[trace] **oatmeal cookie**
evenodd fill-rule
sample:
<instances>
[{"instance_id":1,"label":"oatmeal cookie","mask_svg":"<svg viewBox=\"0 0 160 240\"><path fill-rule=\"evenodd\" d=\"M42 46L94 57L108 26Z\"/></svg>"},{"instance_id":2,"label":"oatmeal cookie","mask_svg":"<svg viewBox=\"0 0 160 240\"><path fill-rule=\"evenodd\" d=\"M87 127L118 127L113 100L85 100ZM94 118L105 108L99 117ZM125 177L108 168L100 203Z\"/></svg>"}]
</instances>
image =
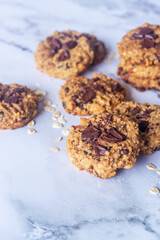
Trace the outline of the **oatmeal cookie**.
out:
<instances>
[{"instance_id":1,"label":"oatmeal cookie","mask_svg":"<svg viewBox=\"0 0 160 240\"><path fill-rule=\"evenodd\" d=\"M77 126L72 126L69 134L67 140L67 152L72 163L81 170L85 170L88 172L92 173L96 176L104 179L112 177L116 174L116 170L120 168L124 168L128 169L134 166L136 161L136 157L139 152L139 131L138 126L135 122L130 120L126 117L119 116L108 113L103 113L101 114L92 116L88 119L82 118L81 120L81 124Z\"/></svg>"},{"instance_id":2,"label":"oatmeal cookie","mask_svg":"<svg viewBox=\"0 0 160 240\"><path fill-rule=\"evenodd\" d=\"M88 69L89 66L93 63L94 57L94 51L93 47L91 43L85 36L81 36L81 34L75 31L67 30L69 31L59 32L57 31L40 43L37 48L35 54L35 60L37 68L41 71L46 73L50 76L64 79L68 78L72 76L76 76L82 72Z\"/></svg>"},{"instance_id":3,"label":"oatmeal cookie","mask_svg":"<svg viewBox=\"0 0 160 240\"><path fill-rule=\"evenodd\" d=\"M38 114L38 99L34 92L26 87L21 85L16 84L4 85L0 84L0 129L12 129L19 128L25 125Z\"/></svg>"},{"instance_id":4,"label":"oatmeal cookie","mask_svg":"<svg viewBox=\"0 0 160 240\"><path fill-rule=\"evenodd\" d=\"M67 112L76 115L88 115L97 114L108 110L112 111L120 102L124 101L125 97L125 90L117 81L113 80L105 75L101 74L94 73L91 80L85 77L75 77L68 80L64 84L59 92L59 95L62 102L63 106Z\"/></svg>"}]
</instances>

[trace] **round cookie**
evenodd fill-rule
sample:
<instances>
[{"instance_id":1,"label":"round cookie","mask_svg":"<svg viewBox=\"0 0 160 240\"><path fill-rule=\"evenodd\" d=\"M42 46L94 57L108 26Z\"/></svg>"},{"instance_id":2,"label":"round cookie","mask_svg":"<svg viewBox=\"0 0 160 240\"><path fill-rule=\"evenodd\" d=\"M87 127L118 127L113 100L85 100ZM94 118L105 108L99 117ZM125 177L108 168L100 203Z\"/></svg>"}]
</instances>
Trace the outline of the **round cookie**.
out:
<instances>
[{"instance_id":1,"label":"round cookie","mask_svg":"<svg viewBox=\"0 0 160 240\"><path fill-rule=\"evenodd\" d=\"M140 135L140 152L144 154L151 154L155 151L160 149L160 106L156 105L142 104L136 102L130 101L132 102L124 102L118 105L114 112L119 115L126 116L132 120L133 120L139 125Z\"/></svg>"},{"instance_id":2,"label":"round cookie","mask_svg":"<svg viewBox=\"0 0 160 240\"><path fill-rule=\"evenodd\" d=\"M118 82L113 80L105 75L101 74L94 73L91 80L85 77L75 77L68 80L65 83L61 88L59 92L59 96L66 111L73 114L82 116L87 115L97 114L108 110L111 111L122 101L124 101L125 97L125 90Z\"/></svg>"},{"instance_id":3,"label":"round cookie","mask_svg":"<svg viewBox=\"0 0 160 240\"><path fill-rule=\"evenodd\" d=\"M46 73L50 76L64 79L68 78L72 76L76 76L80 73L88 69L89 66L93 63L94 57L94 50L89 40L84 36L80 36L82 35L77 32L69 30L64 32L59 32L57 31L40 43L37 48L35 54L35 60L37 68L41 71Z\"/></svg>"},{"instance_id":4,"label":"round cookie","mask_svg":"<svg viewBox=\"0 0 160 240\"><path fill-rule=\"evenodd\" d=\"M0 84L0 129L12 129L19 128L25 125L38 114L38 99L34 92L24 86L16 84L4 85Z\"/></svg>"},{"instance_id":5,"label":"round cookie","mask_svg":"<svg viewBox=\"0 0 160 240\"><path fill-rule=\"evenodd\" d=\"M121 58L125 59L125 61L130 61L132 65L133 64L144 64L145 66L154 65L160 65L160 26L158 25L151 25L147 23L144 24L144 25L128 32L122 39L118 45L118 50L120 54Z\"/></svg>"},{"instance_id":6,"label":"round cookie","mask_svg":"<svg viewBox=\"0 0 160 240\"><path fill-rule=\"evenodd\" d=\"M139 152L139 132L138 125L124 116L120 116L114 115L107 113L97 115L93 116L88 119L82 118L81 120L81 124L77 126L72 126L70 132L68 136L66 145L67 147L67 152L72 163L81 170L85 170L88 172L92 173L96 176L104 179L112 177L116 174L116 170L119 168L124 168L128 169L134 166L136 161L136 157Z\"/></svg>"},{"instance_id":7,"label":"round cookie","mask_svg":"<svg viewBox=\"0 0 160 240\"><path fill-rule=\"evenodd\" d=\"M159 91L160 91L160 78L156 79L146 78L139 78L134 76L130 74L125 71L122 70L124 69L119 68L118 70L118 74L120 73L122 79L127 83L131 84L131 86L135 88L139 91L143 91L151 89L155 89Z\"/></svg>"}]
</instances>

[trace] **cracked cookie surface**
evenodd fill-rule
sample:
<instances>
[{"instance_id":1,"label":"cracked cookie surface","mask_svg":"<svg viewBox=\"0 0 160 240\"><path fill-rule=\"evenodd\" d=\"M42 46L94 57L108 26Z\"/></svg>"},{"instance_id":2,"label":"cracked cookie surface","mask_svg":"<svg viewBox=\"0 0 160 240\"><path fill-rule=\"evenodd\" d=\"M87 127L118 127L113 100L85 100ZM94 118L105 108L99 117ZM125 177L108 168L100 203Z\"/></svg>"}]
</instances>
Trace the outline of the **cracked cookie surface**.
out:
<instances>
[{"instance_id":1,"label":"cracked cookie surface","mask_svg":"<svg viewBox=\"0 0 160 240\"><path fill-rule=\"evenodd\" d=\"M120 102L124 101L125 97L125 89L116 81L105 75L101 74L94 73L91 80L85 77L75 77L68 80L64 84L59 92L59 95L62 102L63 106L67 112L76 115L90 115L100 113L108 110L112 111Z\"/></svg>"},{"instance_id":2,"label":"cracked cookie surface","mask_svg":"<svg viewBox=\"0 0 160 240\"><path fill-rule=\"evenodd\" d=\"M12 129L19 128L25 125L38 114L38 99L34 92L26 87L21 85L17 84L4 85L0 84L0 129Z\"/></svg>"},{"instance_id":3,"label":"cracked cookie surface","mask_svg":"<svg viewBox=\"0 0 160 240\"><path fill-rule=\"evenodd\" d=\"M116 109L115 108L115 113L124 116L126 116L132 120L133 120L138 124L140 132L140 152L144 154L151 154L155 151L160 149L160 106L156 105L145 104L141 104L136 102L130 101L132 102L124 102L118 105Z\"/></svg>"},{"instance_id":4,"label":"cracked cookie surface","mask_svg":"<svg viewBox=\"0 0 160 240\"><path fill-rule=\"evenodd\" d=\"M66 145L67 147L67 152L72 163L81 170L85 170L88 172L92 173L96 176L104 179L112 177L116 174L116 170L119 168L125 168L127 169L133 167L136 161L136 157L139 152L139 131L138 126L135 122L130 120L124 116L123 117L115 115L108 113L104 113L97 115L93 116L88 119L82 118L81 120L81 124L77 126L72 126L70 132L68 136Z\"/></svg>"}]
</instances>

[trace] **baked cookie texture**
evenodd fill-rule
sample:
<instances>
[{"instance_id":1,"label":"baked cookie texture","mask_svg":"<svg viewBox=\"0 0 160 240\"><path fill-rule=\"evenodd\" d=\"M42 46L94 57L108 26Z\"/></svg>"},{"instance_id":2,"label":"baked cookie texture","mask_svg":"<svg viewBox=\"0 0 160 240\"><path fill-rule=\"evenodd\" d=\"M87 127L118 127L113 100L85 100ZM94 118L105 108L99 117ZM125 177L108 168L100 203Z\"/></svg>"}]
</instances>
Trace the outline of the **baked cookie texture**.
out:
<instances>
[{"instance_id":1,"label":"baked cookie texture","mask_svg":"<svg viewBox=\"0 0 160 240\"><path fill-rule=\"evenodd\" d=\"M99 63L104 57L106 53L105 47L103 43L96 39L93 35L82 33L82 34L75 31L67 30L69 31L59 32L57 31L52 34L53 35L48 37L39 44L35 52L35 62L37 67L40 71L44 72L50 76L63 79L66 79L70 77L79 75L82 72L87 70L91 65Z\"/></svg>"},{"instance_id":2,"label":"baked cookie texture","mask_svg":"<svg viewBox=\"0 0 160 240\"><path fill-rule=\"evenodd\" d=\"M139 152L139 131L138 126L135 122L130 120L125 116L119 116L108 113L103 113L101 114L92 116L88 119L82 118L81 120L81 124L77 126L72 126L70 132L68 136L66 145L67 147L67 152L72 163L81 170L85 170L90 173L92 173L96 176L104 179L112 177L116 175L116 171L120 168L124 168L128 169L134 166L136 161L136 157Z\"/></svg>"},{"instance_id":3,"label":"baked cookie texture","mask_svg":"<svg viewBox=\"0 0 160 240\"><path fill-rule=\"evenodd\" d=\"M142 26L128 32L122 39L120 43L118 43L118 50L120 54L121 60L120 64L119 64L117 73L121 76L124 81L129 83L138 90L142 91L152 89L160 90L160 25L151 25L147 23Z\"/></svg>"},{"instance_id":4,"label":"baked cookie texture","mask_svg":"<svg viewBox=\"0 0 160 240\"><path fill-rule=\"evenodd\" d=\"M125 97L125 89L116 81L105 75L101 74L94 73L91 79L84 77L74 77L66 81L64 85L61 88L59 92L59 96L61 100L63 106L67 112L76 115L84 116L85 115L91 115L101 113L105 111L112 111L120 102L124 101Z\"/></svg>"},{"instance_id":5,"label":"baked cookie texture","mask_svg":"<svg viewBox=\"0 0 160 240\"><path fill-rule=\"evenodd\" d=\"M141 104L136 102L130 101L132 102L124 102L118 105L114 112L119 115L126 116L130 119L134 121L138 124L140 132L140 152L143 154L151 154L155 151L160 149L160 106L156 105L152 105L145 103L146 104Z\"/></svg>"},{"instance_id":6,"label":"baked cookie texture","mask_svg":"<svg viewBox=\"0 0 160 240\"><path fill-rule=\"evenodd\" d=\"M0 129L12 129L19 128L25 125L38 114L38 99L34 92L26 87L21 85L17 84L4 85L0 84Z\"/></svg>"}]
</instances>

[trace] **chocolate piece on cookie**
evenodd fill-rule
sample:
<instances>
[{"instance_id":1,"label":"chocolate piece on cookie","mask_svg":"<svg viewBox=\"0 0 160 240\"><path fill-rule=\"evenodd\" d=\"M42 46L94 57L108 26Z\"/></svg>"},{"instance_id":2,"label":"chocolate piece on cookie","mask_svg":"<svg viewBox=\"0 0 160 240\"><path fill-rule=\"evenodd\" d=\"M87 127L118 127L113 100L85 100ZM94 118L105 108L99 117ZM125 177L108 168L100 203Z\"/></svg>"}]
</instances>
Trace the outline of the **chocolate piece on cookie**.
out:
<instances>
[{"instance_id":1,"label":"chocolate piece on cookie","mask_svg":"<svg viewBox=\"0 0 160 240\"><path fill-rule=\"evenodd\" d=\"M12 129L19 128L25 125L37 115L38 111L38 99L34 92L26 87L21 85L16 84L4 85L0 84L0 129Z\"/></svg>"},{"instance_id":2,"label":"chocolate piece on cookie","mask_svg":"<svg viewBox=\"0 0 160 240\"><path fill-rule=\"evenodd\" d=\"M125 97L125 89L116 81L105 75L101 74L94 73L91 79L84 77L75 77L68 80L64 84L59 92L60 99L66 111L75 115L90 115L100 113L106 111L112 111L120 102L124 101Z\"/></svg>"},{"instance_id":3,"label":"chocolate piece on cookie","mask_svg":"<svg viewBox=\"0 0 160 240\"><path fill-rule=\"evenodd\" d=\"M72 126L69 134L67 140L67 152L73 164L81 170L85 170L88 172L92 173L96 176L104 179L112 177L116 174L117 169L121 168L125 168L127 169L133 167L136 161L136 157L139 152L139 133L138 124L124 116L123 117L115 115L108 113L104 113L92 116L88 119L82 118L81 120L81 124L77 126Z\"/></svg>"}]
</instances>

